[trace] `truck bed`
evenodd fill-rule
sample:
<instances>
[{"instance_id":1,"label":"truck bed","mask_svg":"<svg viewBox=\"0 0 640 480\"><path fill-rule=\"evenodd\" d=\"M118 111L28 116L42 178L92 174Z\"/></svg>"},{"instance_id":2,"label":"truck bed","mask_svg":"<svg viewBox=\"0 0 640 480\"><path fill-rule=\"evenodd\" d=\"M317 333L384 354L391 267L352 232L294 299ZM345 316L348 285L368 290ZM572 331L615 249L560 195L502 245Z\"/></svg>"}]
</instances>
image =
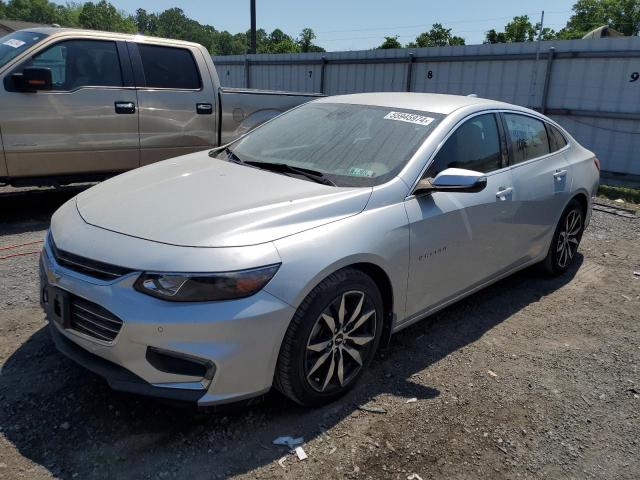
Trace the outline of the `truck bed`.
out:
<instances>
[{"instance_id":1,"label":"truck bed","mask_svg":"<svg viewBox=\"0 0 640 480\"><path fill-rule=\"evenodd\" d=\"M323 94L264 90L255 89L227 88L221 87L218 91L221 106L218 137L221 145L228 143L268 120L296 106L324 96Z\"/></svg>"}]
</instances>

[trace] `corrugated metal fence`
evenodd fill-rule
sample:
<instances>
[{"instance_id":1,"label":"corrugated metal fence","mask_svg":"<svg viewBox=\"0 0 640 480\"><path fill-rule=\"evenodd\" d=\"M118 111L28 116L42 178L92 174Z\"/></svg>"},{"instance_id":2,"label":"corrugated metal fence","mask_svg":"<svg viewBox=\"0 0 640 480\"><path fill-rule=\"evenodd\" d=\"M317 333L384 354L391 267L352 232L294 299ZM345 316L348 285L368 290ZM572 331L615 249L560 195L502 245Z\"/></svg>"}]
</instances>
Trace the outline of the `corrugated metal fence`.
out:
<instances>
[{"instance_id":1,"label":"corrugated metal fence","mask_svg":"<svg viewBox=\"0 0 640 480\"><path fill-rule=\"evenodd\" d=\"M273 55L257 55L213 57L223 86L324 93L329 95L375 91L406 91L463 94L475 93L480 96L525 106L547 113L571 132L579 141L597 154L605 170L631 182L640 180L640 36L601 39L409 49Z\"/></svg>"}]
</instances>

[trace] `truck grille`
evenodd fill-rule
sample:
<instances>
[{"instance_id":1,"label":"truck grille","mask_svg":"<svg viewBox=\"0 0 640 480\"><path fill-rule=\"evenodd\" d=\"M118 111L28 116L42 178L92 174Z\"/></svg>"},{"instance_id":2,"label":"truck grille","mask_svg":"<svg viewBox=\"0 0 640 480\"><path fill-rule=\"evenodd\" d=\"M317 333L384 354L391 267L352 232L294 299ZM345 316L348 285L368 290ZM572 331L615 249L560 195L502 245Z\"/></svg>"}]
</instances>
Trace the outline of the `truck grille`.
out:
<instances>
[{"instance_id":1,"label":"truck grille","mask_svg":"<svg viewBox=\"0 0 640 480\"><path fill-rule=\"evenodd\" d=\"M72 295L70 301L70 315L68 328L100 340L110 342L115 339L122 327L124 322L110 312L96 304Z\"/></svg>"},{"instance_id":2,"label":"truck grille","mask_svg":"<svg viewBox=\"0 0 640 480\"><path fill-rule=\"evenodd\" d=\"M70 270L99 279L106 280L113 280L134 271L127 268L101 262L77 255L58 249L50 233L47 240L56 261L60 265Z\"/></svg>"}]
</instances>

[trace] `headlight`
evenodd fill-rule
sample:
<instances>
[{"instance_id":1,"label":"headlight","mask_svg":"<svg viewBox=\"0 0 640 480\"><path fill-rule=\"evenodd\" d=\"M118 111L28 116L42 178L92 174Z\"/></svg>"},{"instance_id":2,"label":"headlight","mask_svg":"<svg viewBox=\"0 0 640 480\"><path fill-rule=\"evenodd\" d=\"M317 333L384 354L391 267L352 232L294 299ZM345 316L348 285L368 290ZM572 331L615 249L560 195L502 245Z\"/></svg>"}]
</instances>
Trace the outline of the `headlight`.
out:
<instances>
[{"instance_id":1,"label":"headlight","mask_svg":"<svg viewBox=\"0 0 640 480\"><path fill-rule=\"evenodd\" d=\"M141 274L135 283L134 288L143 293L165 300L180 302L200 302L236 299L251 296L263 288L275 274L280 265L278 264L247 270L222 273L202 274L145 273Z\"/></svg>"}]
</instances>

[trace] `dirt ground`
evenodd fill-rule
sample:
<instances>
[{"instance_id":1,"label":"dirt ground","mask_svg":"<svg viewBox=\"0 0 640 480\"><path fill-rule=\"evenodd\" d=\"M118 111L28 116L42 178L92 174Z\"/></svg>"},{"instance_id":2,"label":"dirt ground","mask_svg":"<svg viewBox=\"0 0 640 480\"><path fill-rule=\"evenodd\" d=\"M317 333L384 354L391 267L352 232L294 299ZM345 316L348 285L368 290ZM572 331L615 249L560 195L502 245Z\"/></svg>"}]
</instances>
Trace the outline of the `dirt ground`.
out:
<instances>
[{"instance_id":1,"label":"dirt ground","mask_svg":"<svg viewBox=\"0 0 640 480\"><path fill-rule=\"evenodd\" d=\"M317 410L303 410L273 392L257 405L220 411L197 411L169 406L152 400L112 392L102 380L63 357L52 345L37 300L37 254L40 244L0 251L0 255L28 253L0 260L0 478L67 478L203 479L220 478L416 478L572 478L631 479L640 477L640 275L640 221L596 211L584 238L578 263L564 278L549 279L533 271L523 271L394 336L389 347L380 353L359 387L341 401ZM42 239L51 211L76 192L0 195L0 248ZM303 436L307 459L302 461L271 441L281 435ZM380 413L362 410L361 406L383 407Z\"/></svg>"}]
</instances>

